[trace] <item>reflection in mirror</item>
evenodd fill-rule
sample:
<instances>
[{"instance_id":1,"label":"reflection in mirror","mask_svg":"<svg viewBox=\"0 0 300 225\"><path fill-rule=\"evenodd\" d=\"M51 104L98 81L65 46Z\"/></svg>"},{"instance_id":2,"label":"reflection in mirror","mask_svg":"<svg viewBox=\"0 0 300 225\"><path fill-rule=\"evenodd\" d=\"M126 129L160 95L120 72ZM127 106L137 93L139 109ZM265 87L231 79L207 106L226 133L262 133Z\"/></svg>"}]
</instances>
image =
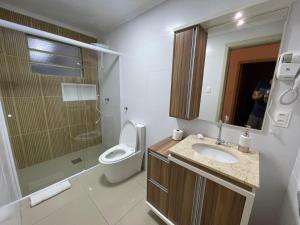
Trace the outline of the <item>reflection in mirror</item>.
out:
<instances>
[{"instance_id":1,"label":"reflection in mirror","mask_svg":"<svg viewBox=\"0 0 300 225\"><path fill-rule=\"evenodd\" d=\"M200 107L200 119L216 122L221 119L224 120L225 116L229 117L229 124L240 126L250 125L254 129L261 129L265 115L266 108L269 98L272 80L280 47L281 39L288 11L288 3L274 1L260 4L235 13L225 15L205 22L200 24L208 31L208 38L206 52L203 82Z\"/></svg>"}]
</instances>

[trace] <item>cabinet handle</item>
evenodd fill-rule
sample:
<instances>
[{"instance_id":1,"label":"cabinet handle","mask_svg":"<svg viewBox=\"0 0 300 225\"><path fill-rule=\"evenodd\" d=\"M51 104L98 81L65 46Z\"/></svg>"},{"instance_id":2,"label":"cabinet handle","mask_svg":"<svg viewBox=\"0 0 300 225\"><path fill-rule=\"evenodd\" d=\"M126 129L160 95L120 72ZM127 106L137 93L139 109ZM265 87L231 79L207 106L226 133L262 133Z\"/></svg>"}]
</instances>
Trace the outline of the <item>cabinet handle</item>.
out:
<instances>
[{"instance_id":1,"label":"cabinet handle","mask_svg":"<svg viewBox=\"0 0 300 225\"><path fill-rule=\"evenodd\" d=\"M202 215L203 203L205 191L206 182L206 178L199 175L198 175L196 180L196 184L194 195L193 207L192 214L192 225L196 225L200 224Z\"/></svg>"},{"instance_id":2,"label":"cabinet handle","mask_svg":"<svg viewBox=\"0 0 300 225\"><path fill-rule=\"evenodd\" d=\"M165 163L169 164L169 160L151 151L148 151L148 154L160 160L165 162Z\"/></svg>"},{"instance_id":3,"label":"cabinet handle","mask_svg":"<svg viewBox=\"0 0 300 225\"><path fill-rule=\"evenodd\" d=\"M196 41L198 33L198 29L197 27L193 29L193 36L191 50L191 55L190 66L189 75L188 88L187 97L186 114L186 118L189 118L190 112L191 101L192 87L193 80L194 74L194 63L195 59Z\"/></svg>"},{"instance_id":4,"label":"cabinet handle","mask_svg":"<svg viewBox=\"0 0 300 225\"><path fill-rule=\"evenodd\" d=\"M164 187L152 179L150 178L148 178L149 183L150 182L158 188L167 193L168 193L168 190Z\"/></svg>"}]
</instances>

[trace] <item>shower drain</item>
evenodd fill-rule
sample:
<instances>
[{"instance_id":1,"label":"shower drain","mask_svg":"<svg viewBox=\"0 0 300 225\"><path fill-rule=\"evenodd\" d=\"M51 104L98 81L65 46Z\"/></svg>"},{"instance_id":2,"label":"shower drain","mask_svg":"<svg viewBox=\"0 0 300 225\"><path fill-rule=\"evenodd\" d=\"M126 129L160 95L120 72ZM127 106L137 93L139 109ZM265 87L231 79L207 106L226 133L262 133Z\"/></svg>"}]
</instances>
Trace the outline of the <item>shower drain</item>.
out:
<instances>
[{"instance_id":1,"label":"shower drain","mask_svg":"<svg viewBox=\"0 0 300 225\"><path fill-rule=\"evenodd\" d=\"M83 161L82 160L80 157L72 160L71 159L72 164L77 164Z\"/></svg>"}]
</instances>

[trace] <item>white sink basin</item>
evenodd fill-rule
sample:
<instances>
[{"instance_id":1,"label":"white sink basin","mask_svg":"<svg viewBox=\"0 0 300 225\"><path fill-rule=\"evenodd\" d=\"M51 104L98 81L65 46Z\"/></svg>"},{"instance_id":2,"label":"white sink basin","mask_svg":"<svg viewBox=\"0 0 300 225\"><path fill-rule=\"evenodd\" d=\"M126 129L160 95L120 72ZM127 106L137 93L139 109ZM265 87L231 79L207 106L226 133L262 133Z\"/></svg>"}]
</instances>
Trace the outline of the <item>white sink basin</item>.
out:
<instances>
[{"instance_id":1,"label":"white sink basin","mask_svg":"<svg viewBox=\"0 0 300 225\"><path fill-rule=\"evenodd\" d=\"M231 154L215 148L207 145L199 144L193 144L192 147L193 150L199 154L206 157L211 160L214 160L220 162L232 164L233 163L237 163L238 161L238 159L236 157Z\"/></svg>"}]
</instances>

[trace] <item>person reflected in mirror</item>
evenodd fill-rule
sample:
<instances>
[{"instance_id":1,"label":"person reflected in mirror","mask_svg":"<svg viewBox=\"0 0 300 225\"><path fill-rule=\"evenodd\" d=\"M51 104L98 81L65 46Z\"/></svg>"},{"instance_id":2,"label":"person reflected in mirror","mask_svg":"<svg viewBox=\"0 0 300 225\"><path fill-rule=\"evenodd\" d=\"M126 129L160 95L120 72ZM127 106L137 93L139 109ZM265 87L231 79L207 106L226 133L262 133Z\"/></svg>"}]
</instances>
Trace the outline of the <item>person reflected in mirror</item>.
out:
<instances>
[{"instance_id":1,"label":"person reflected in mirror","mask_svg":"<svg viewBox=\"0 0 300 225\"><path fill-rule=\"evenodd\" d=\"M269 95L272 82L272 79L268 80L260 80L252 94L252 100L254 100L254 105L252 110L249 116L247 123L251 128L256 129L261 129L262 127L264 117Z\"/></svg>"}]
</instances>

